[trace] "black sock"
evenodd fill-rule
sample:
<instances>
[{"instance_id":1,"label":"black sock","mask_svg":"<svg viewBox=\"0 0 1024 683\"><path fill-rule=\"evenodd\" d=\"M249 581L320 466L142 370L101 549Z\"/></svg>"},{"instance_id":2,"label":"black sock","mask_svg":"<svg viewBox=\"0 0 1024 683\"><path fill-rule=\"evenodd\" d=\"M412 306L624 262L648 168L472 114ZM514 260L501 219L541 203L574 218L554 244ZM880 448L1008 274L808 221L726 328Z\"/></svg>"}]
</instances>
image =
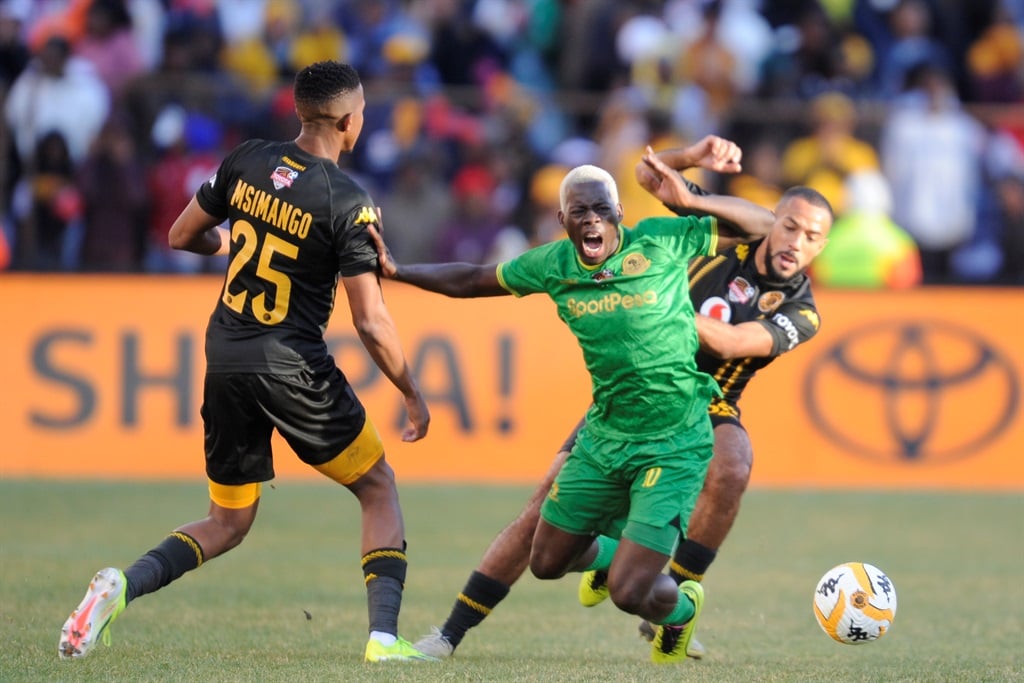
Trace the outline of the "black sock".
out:
<instances>
[{"instance_id":1,"label":"black sock","mask_svg":"<svg viewBox=\"0 0 1024 683\"><path fill-rule=\"evenodd\" d=\"M717 551L690 539L684 539L677 548L671 561L669 575L679 584L686 579L701 582L707 570L716 557Z\"/></svg>"},{"instance_id":2,"label":"black sock","mask_svg":"<svg viewBox=\"0 0 1024 683\"><path fill-rule=\"evenodd\" d=\"M361 560L367 592L369 625L369 632L377 631L398 635L398 620L407 568L407 559L402 549L394 548L381 548L366 553Z\"/></svg>"},{"instance_id":3,"label":"black sock","mask_svg":"<svg viewBox=\"0 0 1024 683\"><path fill-rule=\"evenodd\" d=\"M473 571L463 590L458 596L451 612L442 629L442 633L454 647L460 643L467 630L479 624L509 593L510 587L477 571Z\"/></svg>"},{"instance_id":4,"label":"black sock","mask_svg":"<svg viewBox=\"0 0 1024 683\"><path fill-rule=\"evenodd\" d=\"M126 595L126 603L135 598L156 591L177 579L187 572L200 566L203 561L203 551L194 538L180 531L175 531L169 535L156 547L148 552L124 571L127 582Z\"/></svg>"}]
</instances>

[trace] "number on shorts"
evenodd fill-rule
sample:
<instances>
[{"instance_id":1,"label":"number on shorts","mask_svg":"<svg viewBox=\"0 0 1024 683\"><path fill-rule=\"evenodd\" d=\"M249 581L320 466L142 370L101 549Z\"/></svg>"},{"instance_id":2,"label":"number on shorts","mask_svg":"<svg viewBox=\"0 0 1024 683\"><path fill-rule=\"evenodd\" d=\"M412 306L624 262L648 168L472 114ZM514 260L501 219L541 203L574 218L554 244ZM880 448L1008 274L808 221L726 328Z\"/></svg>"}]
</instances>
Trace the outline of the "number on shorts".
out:
<instances>
[{"instance_id":1,"label":"number on shorts","mask_svg":"<svg viewBox=\"0 0 1024 683\"><path fill-rule=\"evenodd\" d=\"M655 486L662 472L662 467L654 467L649 469L645 472L643 486L645 488L650 488Z\"/></svg>"}]
</instances>

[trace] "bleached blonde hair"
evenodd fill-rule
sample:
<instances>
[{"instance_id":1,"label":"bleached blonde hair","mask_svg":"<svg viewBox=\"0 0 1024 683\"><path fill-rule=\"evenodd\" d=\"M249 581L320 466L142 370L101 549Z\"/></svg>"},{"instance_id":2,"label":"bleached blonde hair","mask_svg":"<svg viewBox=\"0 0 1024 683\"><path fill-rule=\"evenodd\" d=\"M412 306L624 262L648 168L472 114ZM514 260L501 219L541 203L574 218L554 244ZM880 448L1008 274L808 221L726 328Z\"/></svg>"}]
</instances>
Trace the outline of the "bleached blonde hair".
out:
<instances>
[{"instance_id":1,"label":"bleached blonde hair","mask_svg":"<svg viewBox=\"0 0 1024 683\"><path fill-rule=\"evenodd\" d=\"M589 182L599 182L606 186L613 204L619 205L619 198L616 183L610 173L599 167L588 164L575 167L566 174L561 183L559 191L560 209L565 212L568 191L573 187L579 184Z\"/></svg>"}]
</instances>

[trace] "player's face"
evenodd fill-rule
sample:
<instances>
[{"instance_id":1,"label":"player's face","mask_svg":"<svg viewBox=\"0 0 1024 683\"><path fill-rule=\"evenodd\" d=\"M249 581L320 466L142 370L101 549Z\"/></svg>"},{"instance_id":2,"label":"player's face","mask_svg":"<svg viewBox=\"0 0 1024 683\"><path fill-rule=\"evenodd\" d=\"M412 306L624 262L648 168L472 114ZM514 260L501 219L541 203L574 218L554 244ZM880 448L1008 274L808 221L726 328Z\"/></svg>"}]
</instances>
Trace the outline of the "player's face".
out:
<instances>
[{"instance_id":1,"label":"player's face","mask_svg":"<svg viewBox=\"0 0 1024 683\"><path fill-rule=\"evenodd\" d=\"M622 217L621 205L614 201L606 185L596 181L587 181L569 188L566 197L566 209L558 212L558 217L583 262L588 265L600 265L619 247L619 223Z\"/></svg>"},{"instance_id":2,"label":"player's face","mask_svg":"<svg viewBox=\"0 0 1024 683\"><path fill-rule=\"evenodd\" d=\"M784 199L776 208L776 219L765 242L762 256L765 273L770 281L784 281L804 272L827 243L827 237L831 224L831 217L827 209L812 204L800 197L795 196Z\"/></svg>"}]
</instances>

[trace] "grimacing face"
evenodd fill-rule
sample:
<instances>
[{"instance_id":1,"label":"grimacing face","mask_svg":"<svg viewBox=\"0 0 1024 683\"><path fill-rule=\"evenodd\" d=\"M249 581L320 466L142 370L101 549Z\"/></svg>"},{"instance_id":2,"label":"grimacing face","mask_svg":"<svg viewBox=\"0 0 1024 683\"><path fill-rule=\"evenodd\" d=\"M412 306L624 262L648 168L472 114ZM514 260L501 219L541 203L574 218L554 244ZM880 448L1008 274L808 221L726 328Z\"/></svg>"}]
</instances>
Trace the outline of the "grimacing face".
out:
<instances>
[{"instance_id":1,"label":"grimacing face","mask_svg":"<svg viewBox=\"0 0 1024 683\"><path fill-rule=\"evenodd\" d=\"M826 245L832 219L828 210L810 203L802 197L792 196L784 199L776 208L776 219L766 239L759 250L758 266L770 281L781 282L789 279L805 271Z\"/></svg>"},{"instance_id":2,"label":"grimacing face","mask_svg":"<svg viewBox=\"0 0 1024 683\"><path fill-rule=\"evenodd\" d=\"M619 246L619 224L622 218L621 206L614 201L606 185L597 181L586 181L570 187L566 194L566 209L558 212L558 218L576 249L581 261L588 266L600 265L612 255Z\"/></svg>"}]
</instances>

